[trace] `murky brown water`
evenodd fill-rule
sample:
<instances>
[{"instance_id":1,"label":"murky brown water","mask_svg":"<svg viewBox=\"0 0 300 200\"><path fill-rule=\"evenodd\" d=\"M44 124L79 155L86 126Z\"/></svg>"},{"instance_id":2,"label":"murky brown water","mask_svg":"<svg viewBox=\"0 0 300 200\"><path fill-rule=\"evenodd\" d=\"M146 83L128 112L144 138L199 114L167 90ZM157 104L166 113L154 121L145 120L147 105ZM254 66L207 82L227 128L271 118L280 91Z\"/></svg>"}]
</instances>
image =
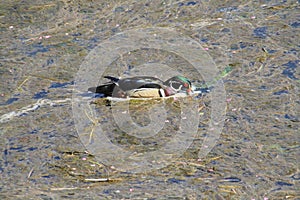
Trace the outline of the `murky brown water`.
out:
<instances>
[{"instance_id":1,"label":"murky brown water","mask_svg":"<svg viewBox=\"0 0 300 200\"><path fill-rule=\"evenodd\" d=\"M164 1L39 1L11 1L0 4L0 28L1 32L0 67L0 128L1 132L0 147L0 199L179 199L300 199L299 188L299 129L300 115L299 30L299 1L290 1L279 3L275 1L267 1L259 3L250 1L181 1L168 0ZM192 144L183 155L164 168L143 173L130 173L120 172L110 166L105 166L98 162L93 155L88 154L75 129L72 110L72 92L75 77L83 60L96 45L120 32L136 28L155 27L153 26L174 28L179 32L192 38L200 43L211 56L220 71L229 65L233 70L223 79L226 90L227 109L225 124L221 135L212 151L203 160L198 160L199 145L208 131L209 115L211 108L210 94L206 94L199 103L201 118L197 136ZM130 148L135 145L137 149L143 151L145 146L152 149L153 142L147 142L123 135L113 130L111 137L116 136L114 142ZM105 123L109 122L109 107L100 104L98 108L103 114L87 128L87 134L100 119ZM94 182L89 179L108 178L109 182ZM117 73L125 73L127 69L118 68ZM142 63L142 60L131 60L131 64ZM174 66L181 63L172 57ZM140 58L148 58L142 52ZM107 129L114 124L107 123ZM163 137L171 137L167 134Z\"/></svg>"}]
</instances>

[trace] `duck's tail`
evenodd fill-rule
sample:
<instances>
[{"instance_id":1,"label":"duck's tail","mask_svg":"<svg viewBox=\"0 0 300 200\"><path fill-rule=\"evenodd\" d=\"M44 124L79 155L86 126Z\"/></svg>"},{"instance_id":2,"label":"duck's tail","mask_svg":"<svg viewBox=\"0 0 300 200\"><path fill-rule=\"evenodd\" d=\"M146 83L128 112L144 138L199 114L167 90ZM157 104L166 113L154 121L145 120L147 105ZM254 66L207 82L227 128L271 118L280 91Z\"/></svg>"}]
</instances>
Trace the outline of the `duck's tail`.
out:
<instances>
[{"instance_id":1,"label":"duck's tail","mask_svg":"<svg viewBox=\"0 0 300 200\"><path fill-rule=\"evenodd\" d=\"M88 91L95 93L100 93L105 95L106 96L112 96L112 94L116 86L114 83L107 83L109 84L102 85L95 87L88 88Z\"/></svg>"},{"instance_id":2,"label":"duck's tail","mask_svg":"<svg viewBox=\"0 0 300 200\"><path fill-rule=\"evenodd\" d=\"M110 80L115 83L117 83L120 79L115 77L109 76L104 76L104 78L106 78Z\"/></svg>"},{"instance_id":3,"label":"duck's tail","mask_svg":"<svg viewBox=\"0 0 300 200\"><path fill-rule=\"evenodd\" d=\"M88 91L95 93L100 93L105 95L106 96L112 96L112 94L115 88L119 86L117 86L118 84L119 78L114 77L110 76L104 76L104 78L106 78L110 80L111 82L106 83L102 85L95 87L88 88Z\"/></svg>"}]
</instances>

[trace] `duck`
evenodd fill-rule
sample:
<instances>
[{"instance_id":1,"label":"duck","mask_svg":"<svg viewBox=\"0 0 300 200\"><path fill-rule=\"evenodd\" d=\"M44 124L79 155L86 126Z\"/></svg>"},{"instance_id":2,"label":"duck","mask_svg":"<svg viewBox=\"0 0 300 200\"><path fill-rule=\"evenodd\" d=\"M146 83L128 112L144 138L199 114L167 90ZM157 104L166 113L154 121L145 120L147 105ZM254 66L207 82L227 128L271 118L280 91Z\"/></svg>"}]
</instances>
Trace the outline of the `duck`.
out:
<instances>
[{"instance_id":1,"label":"duck","mask_svg":"<svg viewBox=\"0 0 300 200\"><path fill-rule=\"evenodd\" d=\"M105 76L103 77L109 80L109 81L99 86L93 87L88 88L88 91L95 93L99 93L106 97L129 98L152 98L167 97L175 95L181 93L186 95L190 95L192 91L192 85L191 81L187 78L183 76L176 76L172 77L165 81L155 77L147 76L138 76L126 78L118 78L111 76Z\"/></svg>"}]
</instances>

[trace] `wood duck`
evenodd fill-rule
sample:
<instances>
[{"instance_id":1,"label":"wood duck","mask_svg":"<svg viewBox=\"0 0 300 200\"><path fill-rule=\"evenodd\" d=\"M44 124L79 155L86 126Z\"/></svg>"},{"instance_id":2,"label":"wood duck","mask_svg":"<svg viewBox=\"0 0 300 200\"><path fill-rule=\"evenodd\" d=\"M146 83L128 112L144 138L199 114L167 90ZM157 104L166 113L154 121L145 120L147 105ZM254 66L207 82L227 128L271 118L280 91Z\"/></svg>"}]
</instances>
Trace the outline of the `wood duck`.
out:
<instances>
[{"instance_id":1,"label":"wood duck","mask_svg":"<svg viewBox=\"0 0 300 200\"><path fill-rule=\"evenodd\" d=\"M110 80L110 81L102 85L95 87L88 88L88 91L95 93L100 93L107 97L113 97L124 98L128 97L133 98L145 98L166 97L171 96L180 93L190 94L192 90L192 86L190 80L182 76L176 76L164 81L154 77L144 76L138 76L129 78L125 78L121 79L115 77L109 76L103 76L106 78Z\"/></svg>"}]
</instances>

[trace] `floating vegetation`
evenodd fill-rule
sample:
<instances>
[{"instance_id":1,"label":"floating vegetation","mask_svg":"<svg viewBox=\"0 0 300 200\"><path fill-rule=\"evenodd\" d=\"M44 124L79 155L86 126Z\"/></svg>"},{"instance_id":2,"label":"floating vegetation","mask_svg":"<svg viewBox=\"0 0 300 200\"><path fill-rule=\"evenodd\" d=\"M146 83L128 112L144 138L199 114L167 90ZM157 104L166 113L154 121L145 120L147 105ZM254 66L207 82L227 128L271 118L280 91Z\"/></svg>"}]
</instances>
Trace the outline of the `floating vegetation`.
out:
<instances>
[{"instance_id":1,"label":"floating vegetation","mask_svg":"<svg viewBox=\"0 0 300 200\"><path fill-rule=\"evenodd\" d=\"M0 160L1 189L0 199L182 199L299 199L299 133L299 62L299 1L246 1L242 2L226 1L130 1L57 1L3 1L0 6L1 53L0 64L0 103L1 113L0 117L1 153ZM151 171L137 173L125 172L126 162L119 172L115 166L99 162L84 146L78 136L72 111L72 84L80 65L91 51L103 41L120 32L141 27L164 27L178 30L180 35L185 35L198 41L205 51L211 56L220 72L211 82L204 82L204 77L194 73L192 67L182 68L190 64L172 52L168 54L161 50L137 49L127 56L131 62L123 62L126 55L120 55L117 61L106 69L114 75L129 75L133 71L142 73L133 67L146 63L158 63L169 66L181 73L192 77L205 94L194 99L185 98L186 103L197 101L200 120L197 135L182 156L170 161L168 166ZM87 117L90 127L86 127L85 132L92 139L97 133L91 131L100 124L109 131L107 137L111 142L124 150L128 149L137 154L159 149L170 139L179 128L177 117L181 114L182 97L162 99L127 99L123 102L113 99L82 97L86 104L94 108L93 112L86 111ZM119 129L113 119L111 105L117 105L123 109L128 105L134 122L147 126L150 120L147 112L156 106L163 106L171 117L166 118L163 133L152 138L141 139L127 134ZM215 135L210 135L211 92L219 80L223 80L226 91L226 117L221 135L205 158L198 158L199 149L207 149L210 145L204 142ZM114 70L114 66L118 66L118 70ZM190 120L187 114L186 121Z\"/></svg>"}]
</instances>

